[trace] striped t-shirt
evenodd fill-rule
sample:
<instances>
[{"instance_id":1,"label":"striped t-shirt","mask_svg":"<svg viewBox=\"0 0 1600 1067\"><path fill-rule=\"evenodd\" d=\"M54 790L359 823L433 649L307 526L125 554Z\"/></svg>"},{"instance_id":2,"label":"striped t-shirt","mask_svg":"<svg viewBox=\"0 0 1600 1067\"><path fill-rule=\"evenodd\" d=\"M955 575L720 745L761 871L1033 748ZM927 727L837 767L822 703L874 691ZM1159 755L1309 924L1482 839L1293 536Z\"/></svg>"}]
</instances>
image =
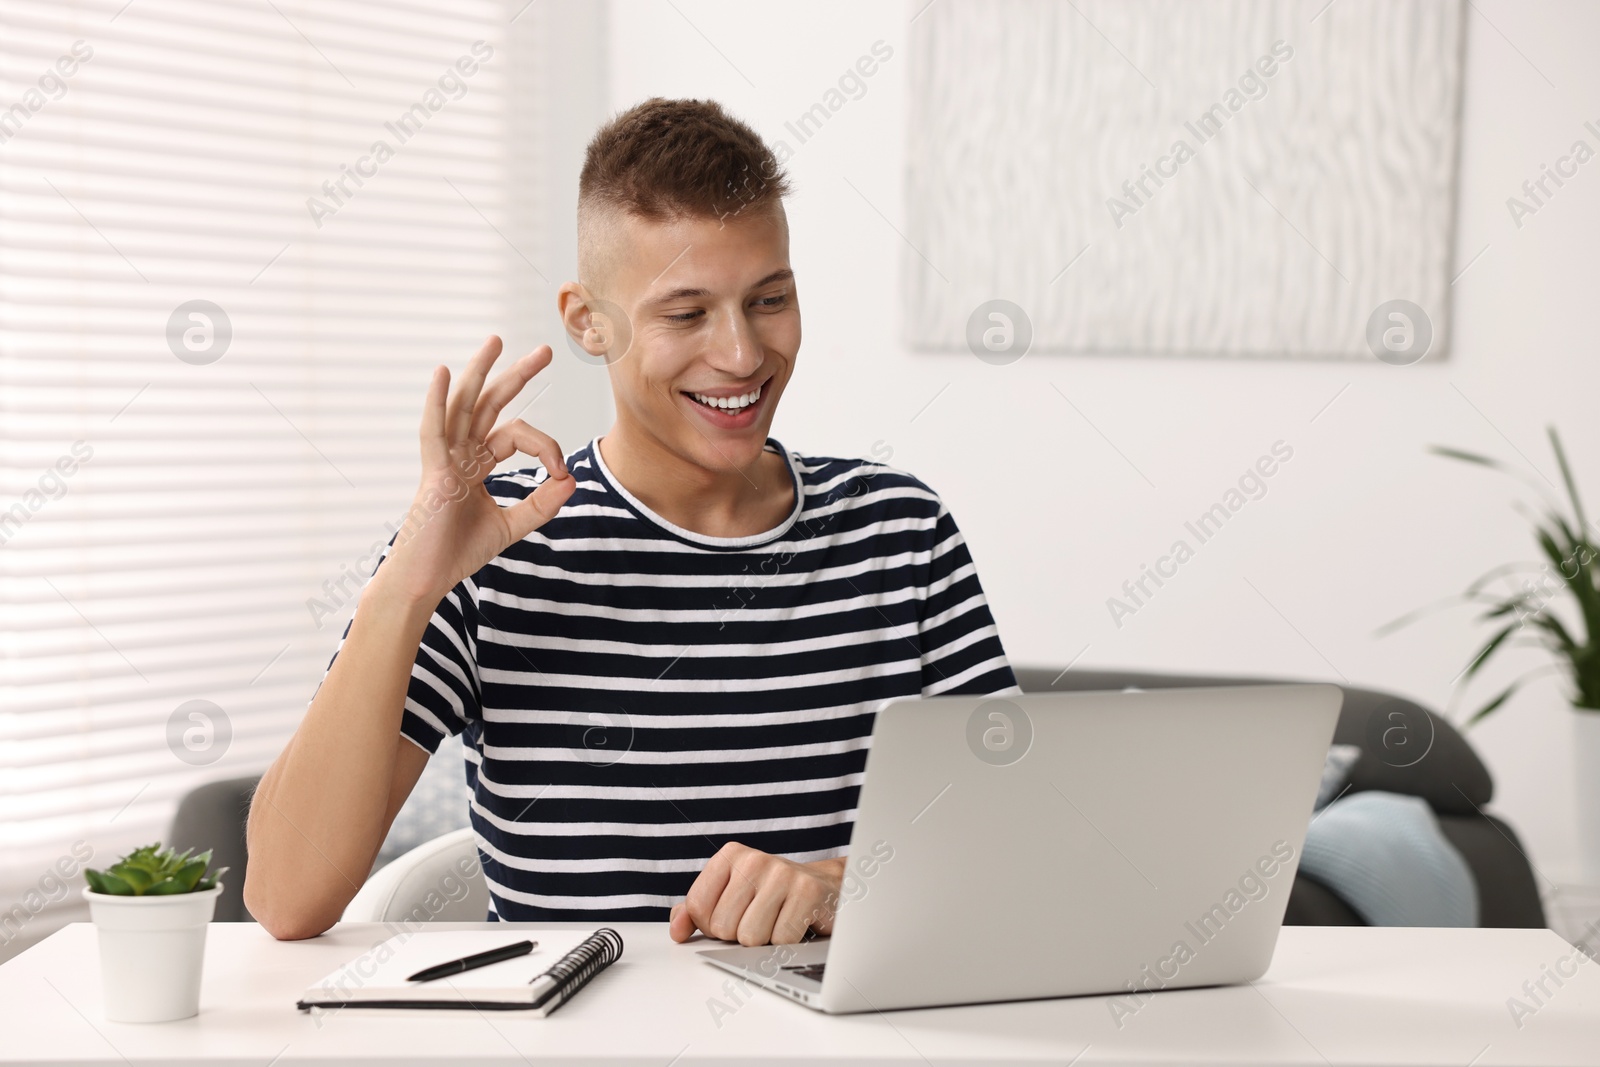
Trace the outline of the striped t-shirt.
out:
<instances>
[{"instance_id":1,"label":"striped t-shirt","mask_svg":"<svg viewBox=\"0 0 1600 1067\"><path fill-rule=\"evenodd\" d=\"M894 697L1018 692L965 540L938 495L912 475L863 459L803 458L769 438L766 448L788 458L797 503L781 525L752 537L711 537L678 527L650 511L606 470L596 439L566 459L577 489L553 519L456 587L438 606L417 653L403 716L402 733L431 753L448 733L463 732L473 824L492 898L490 919L663 921L715 851L730 840L804 863L847 851L875 710ZM547 477L539 467L487 478L489 492L505 507L523 498Z\"/></svg>"}]
</instances>

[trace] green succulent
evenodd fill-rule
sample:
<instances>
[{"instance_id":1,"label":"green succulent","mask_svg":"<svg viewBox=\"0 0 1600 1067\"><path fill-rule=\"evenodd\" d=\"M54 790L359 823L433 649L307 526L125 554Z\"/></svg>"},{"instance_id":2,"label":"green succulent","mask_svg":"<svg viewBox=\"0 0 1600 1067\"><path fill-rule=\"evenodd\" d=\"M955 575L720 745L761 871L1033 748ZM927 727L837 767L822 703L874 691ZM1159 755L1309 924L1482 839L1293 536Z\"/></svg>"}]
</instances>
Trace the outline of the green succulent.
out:
<instances>
[{"instance_id":1,"label":"green succulent","mask_svg":"<svg viewBox=\"0 0 1600 1067\"><path fill-rule=\"evenodd\" d=\"M212 854L211 849L191 858L192 848L176 854L171 847L161 849L159 842L131 851L104 872L85 867L84 876L91 890L98 893L123 896L152 896L181 894L208 890L215 887L220 876L227 871L225 866L207 874Z\"/></svg>"}]
</instances>

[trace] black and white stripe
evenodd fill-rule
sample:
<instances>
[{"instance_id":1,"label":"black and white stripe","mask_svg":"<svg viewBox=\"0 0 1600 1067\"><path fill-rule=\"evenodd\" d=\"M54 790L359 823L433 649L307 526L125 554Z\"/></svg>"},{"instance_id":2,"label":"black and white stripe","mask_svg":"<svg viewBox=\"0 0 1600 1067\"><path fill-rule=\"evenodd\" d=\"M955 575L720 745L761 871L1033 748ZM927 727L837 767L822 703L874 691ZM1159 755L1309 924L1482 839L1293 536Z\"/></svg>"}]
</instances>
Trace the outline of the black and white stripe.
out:
<instances>
[{"instance_id":1,"label":"black and white stripe","mask_svg":"<svg viewBox=\"0 0 1600 1067\"><path fill-rule=\"evenodd\" d=\"M795 509L780 527L748 538L715 538L674 527L616 483L592 441L567 459L579 487L555 518L462 583L439 605L417 655L403 719L403 734L432 753L447 733L464 731L473 818L493 899L490 916L516 920L662 920L715 850L730 840L803 862L840 855L847 847L875 709L889 699L920 695L1014 693L1017 689L963 536L937 494L909 474L869 461L801 457L769 439L767 449L787 457L798 492ZM486 481L503 506L525 498L547 475L539 466Z\"/></svg>"}]
</instances>

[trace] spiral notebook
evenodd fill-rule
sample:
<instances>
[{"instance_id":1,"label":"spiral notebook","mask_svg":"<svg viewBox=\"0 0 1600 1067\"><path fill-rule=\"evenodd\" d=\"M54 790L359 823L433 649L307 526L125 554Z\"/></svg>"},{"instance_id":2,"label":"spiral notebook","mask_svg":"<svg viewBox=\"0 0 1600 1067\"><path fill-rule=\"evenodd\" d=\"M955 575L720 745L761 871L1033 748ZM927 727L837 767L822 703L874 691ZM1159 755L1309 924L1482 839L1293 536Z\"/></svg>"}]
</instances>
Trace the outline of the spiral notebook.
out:
<instances>
[{"instance_id":1,"label":"spiral notebook","mask_svg":"<svg viewBox=\"0 0 1600 1067\"><path fill-rule=\"evenodd\" d=\"M522 1010L541 1016L551 1013L621 955L623 943L615 929L603 928L586 937L580 932L507 928L502 930L424 931L398 935L376 945L304 991L296 1006L301 1010L354 1007ZM538 942L532 953L431 981L411 982L406 977L430 966L497 948L524 938Z\"/></svg>"}]
</instances>

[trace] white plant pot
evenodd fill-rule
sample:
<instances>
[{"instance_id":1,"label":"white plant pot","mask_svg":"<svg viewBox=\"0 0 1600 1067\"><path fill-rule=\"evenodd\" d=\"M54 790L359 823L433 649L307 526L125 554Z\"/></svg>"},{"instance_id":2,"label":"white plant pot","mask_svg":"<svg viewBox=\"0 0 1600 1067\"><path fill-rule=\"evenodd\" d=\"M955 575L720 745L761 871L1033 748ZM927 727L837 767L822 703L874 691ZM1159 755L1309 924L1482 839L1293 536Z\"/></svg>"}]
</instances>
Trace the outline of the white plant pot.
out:
<instances>
[{"instance_id":1,"label":"white plant pot","mask_svg":"<svg viewBox=\"0 0 1600 1067\"><path fill-rule=\"evenodd\" d=\"M1600 884L1600 710L1574 709L1574 728L1575 788L1577 805L1578 855L1584 881L1589 884Z\"/></svg>"},{"instance_id":2,"label":"white plant pot","mask_svg":"<svg viewBox=\"0 0 1600 1067\"><path fill-rule=\"evenodd\" d=\"M82 890L98 933L105 1016L111 1022L162 1022L197 1015L206 931L222 888L221 884L200 892L159 896L125 896L96 893L88 888Z\"/></svg>"}]
</instances>

